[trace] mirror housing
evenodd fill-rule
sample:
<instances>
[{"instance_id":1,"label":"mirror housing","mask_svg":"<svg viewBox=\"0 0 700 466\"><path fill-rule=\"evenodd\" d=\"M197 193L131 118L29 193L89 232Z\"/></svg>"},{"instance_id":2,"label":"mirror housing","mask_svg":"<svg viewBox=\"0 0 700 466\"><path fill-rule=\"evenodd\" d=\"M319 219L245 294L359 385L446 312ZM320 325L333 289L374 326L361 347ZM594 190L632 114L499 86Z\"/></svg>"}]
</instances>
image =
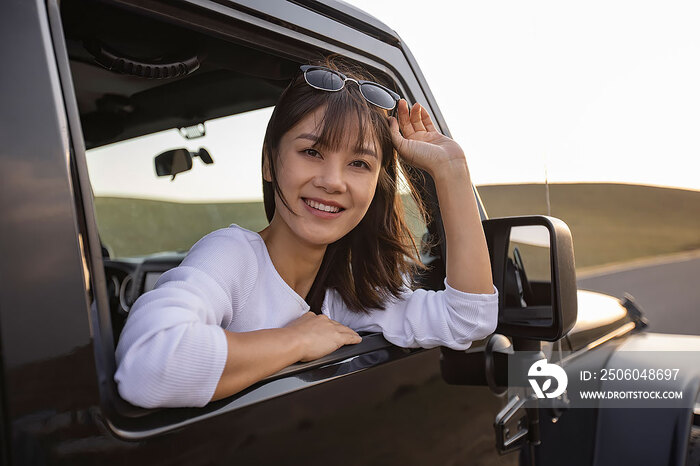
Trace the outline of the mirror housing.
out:
<instances>
[{"instance_id":1,"label":"mirror housing","mask_svg":"<svg viewBox=\"0 0 700 466\"><path fill-rule=\"evenodd\" d=\"M174 180L176 175L192 169L192 158L190 152L186 149L174 149L162 153L156 156L154 161L157 176L172 176L171 181Z\"/></svg>"},{"instance_id":2,"label":"mirror housing","mask_svg":"<svg viewBox=\"0 0 700 466\"><path fill-rule=\"evenodd\" d=\"M520 216L489 219L482 222L489 250L494 284L499 291L499 320L496 333L533 340L557 341L569 332L576 322L577 316L577 290L572 237L569 228L562 220L553 217L539 216ZM544 226L549 234L551 282L551 300L546 304L514 306L506 300L507 273L513 273L512 266L508 268L508 253L512 227L533 226Z\"/></svg>"},{"instance_id":3,"label":"mirror housing","mask_svg":"<svg viewBox=\"0 0 700 466\"><path fill-rule=\"evenodd\" d=\"M191 153L191 155L195 157L199 157L205 164L213 164L214 162L211 156L208 151L204 148L200 148L198 152L196 153Z\"/></svg>"},{"instance_id":4,"label":"mirror housing","mask_svg":"<svg viewBox=\"0 0 700 466\"><path fill-rule=\"evenodd\" d=\"M209 153L205 148L201 148L195 153L183 148L166 151L156 156L154 161L157 176L172 176L171 181L174 180L176 175L183 172L191 170L193 165L192 161L193 157L198 157L207 165L215 163Z\"/></svg>"}]
</instances>

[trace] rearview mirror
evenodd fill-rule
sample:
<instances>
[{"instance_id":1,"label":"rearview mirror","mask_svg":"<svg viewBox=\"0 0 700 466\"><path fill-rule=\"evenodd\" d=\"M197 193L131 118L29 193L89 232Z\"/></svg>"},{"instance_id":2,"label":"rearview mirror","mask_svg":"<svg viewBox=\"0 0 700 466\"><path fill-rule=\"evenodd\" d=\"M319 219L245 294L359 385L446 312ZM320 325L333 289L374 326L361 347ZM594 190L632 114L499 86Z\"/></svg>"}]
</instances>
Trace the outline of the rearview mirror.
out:
<instances>
[{"instance_id":1,"label":"rearview mirror","mask_svg":"<svg viewBox=\"0 0 700 466\"><path fill-rule=\"evenodd\" d=\"M499 321L496 333L535 340L556 341L568 333L576 322L577 314L577 289L575 273L573 245L570 230L564 222L556 218L545 216L523 216L491 219L483 221L492 266L493 280L499 291Z\"/></svg>"},{"instance_id":2,"label":"rearview mirror","mask_svg":"<svg viewBox=\"0 0 700 466\"><path fill-rule=\"evenodd\" d=\"M192 161L193 157L198 157L207 165L215 163L209 153L205 148L201 148L195 153L183 148L166 151L155 157L155 167L157 176L172 176L171 181L174 180L176 175L183 172L188 171L192 169Z\"/></svg>"},{"instance_id":3,"label":"rearview mirror","mask_svg":"<svg viewBox=\"0 0 700 466\"><path fill-rule=\"evenodd\" d=\"M190 152L186 149L174 149L162 153L155 157L155 167L157 176L172 176L171 181L174 180L176 175L192 169L192 158Z\"/></svg>"}]
</instances>

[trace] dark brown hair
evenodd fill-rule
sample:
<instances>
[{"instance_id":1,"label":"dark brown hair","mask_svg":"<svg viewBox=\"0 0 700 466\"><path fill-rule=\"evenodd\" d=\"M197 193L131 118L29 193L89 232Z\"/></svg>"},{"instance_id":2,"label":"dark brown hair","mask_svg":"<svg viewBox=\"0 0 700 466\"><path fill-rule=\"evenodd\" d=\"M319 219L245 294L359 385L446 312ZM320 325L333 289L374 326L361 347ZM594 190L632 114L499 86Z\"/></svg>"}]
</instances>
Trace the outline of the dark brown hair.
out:
<instances>
[{"instance_id":1,"label":"dark brown hair","mask_svg":"<svg viewBox=\"0 0 700 466\"><path fill-rule=\"evenodd\" d=\"M319 271L306 299L314 312L319 313L326 289L332 288L338 291L348 308L358 312L366 312L370 309L384 309L384 304L392 295L398 298L404 285L404 277L410 277L413 286L412 278L416 269L424 270L414 239L405 221L403 203L398 192L399 171L403 172L411 195L423 220L427 222L426 211L412 179L418 171L402 164L392 145L387 111L368 103L362 96L354 83L348 83L339 93L314 89L305 82L303 74L299 73L282 93L268 124L263 146L263 165L267 159L272 182L263 180L264 205L268 221L272 221L275 210L275 193L279 196L283 205L293 213L280 189L276 172L280 141L283 135L305 117L319 108L326 107L316 146L335 149L343 144L348 120L355 119L359 126L357 149L361 148L368 139L377 139L381 156L381 165L375 193L367 212L357 226L342 238L328 246ZM319 65L337 70L351 78L377 81L370 74L337 58L330 58Z\"/></svg>"}]
</instances>

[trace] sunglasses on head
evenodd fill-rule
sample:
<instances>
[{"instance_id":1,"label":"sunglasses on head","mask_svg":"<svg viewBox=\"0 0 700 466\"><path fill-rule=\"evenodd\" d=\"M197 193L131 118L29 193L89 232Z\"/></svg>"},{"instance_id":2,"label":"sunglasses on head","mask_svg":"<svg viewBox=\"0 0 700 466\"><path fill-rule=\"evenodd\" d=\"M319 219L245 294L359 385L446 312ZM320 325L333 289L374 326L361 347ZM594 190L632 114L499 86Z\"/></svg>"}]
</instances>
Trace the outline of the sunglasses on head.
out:
<instances>
[{"instance_id":1,"label":"sunglasses on head","mask_svg":"<svg viewBox=\"0 0 700 466\"><path fill-rule=\"evenodd\" d=\"M306 83L316 89L333 92L341 91L348 80L357 84L363 97L372 104L384 109L389 110L394 109L400 97L397 93L375 82L363 80L356 80L348 77L341 73L322 66L303 65L299 68L302 70Z\"/></svg>"}]
</instances>

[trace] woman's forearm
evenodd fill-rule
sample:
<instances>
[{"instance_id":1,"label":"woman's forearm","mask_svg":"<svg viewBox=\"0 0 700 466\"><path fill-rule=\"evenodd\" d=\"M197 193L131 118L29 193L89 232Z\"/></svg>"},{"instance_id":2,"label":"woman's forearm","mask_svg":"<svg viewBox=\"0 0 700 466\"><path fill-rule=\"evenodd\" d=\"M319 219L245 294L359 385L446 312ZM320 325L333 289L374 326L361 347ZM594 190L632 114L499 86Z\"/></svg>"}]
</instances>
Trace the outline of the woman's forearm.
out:
<instances>
[{"instance_id":1,"label":"woman's forearm","mask_svg":"<svg viewBox=\"0 0 700 466\"><path fill-rule=\"evenodd\" d=\"M487 294L493 294L493 284L490 260L476 200L473 190L466 159L453 161L436 169L431 174L435 182L443 225L445 230L447 255L446 262L447 278L451 287L464 292Z\"/></svg>"},{"instance_id":2,"label":"woman's forearm","mask_svg":"<svg viewBox=\"0 0 700 466\"><path fill-rule=\"evenodd\" d=\"M355 331L323 314L317 315L309 311L289 323L285 327L238 333L225 331L228 348L227 361L211 401L229 396L298 361L311 361L324 356L347 344L358 344L362 339Z\"/></svg>"},{"instance_id":3,"label":"woman's forearm","mask_svg":"<svg viewBox=\"0 0 700 466\"><path fill-rule=\"evenodd\" d=\"M408 102L401 98L397 105L397 118L390 117L391 136L395 148L404 161L416 167L427 171L435 181L439 204L446 236L446 260L447 280L451 287L460 291L479 294L493 294L493 287L489 255L475 196L473 192L466 159L461 148L455 141L439 132L433 123L428 112L416 102L409 111Z\"/></svg>"},{"instance_id":4,"label":"woman's forearm","mask_svg":"<svg viewBox=\"0 0 700 466\"><path fill-rule=\"evenodd\" d=\"M302 359L302 347L296 332L289 328L274 328L241 333L225 331L228 347L228 354L226 364L211 401L221 399L232 395L276 372Z\"/></svg>"}]
</instances>

